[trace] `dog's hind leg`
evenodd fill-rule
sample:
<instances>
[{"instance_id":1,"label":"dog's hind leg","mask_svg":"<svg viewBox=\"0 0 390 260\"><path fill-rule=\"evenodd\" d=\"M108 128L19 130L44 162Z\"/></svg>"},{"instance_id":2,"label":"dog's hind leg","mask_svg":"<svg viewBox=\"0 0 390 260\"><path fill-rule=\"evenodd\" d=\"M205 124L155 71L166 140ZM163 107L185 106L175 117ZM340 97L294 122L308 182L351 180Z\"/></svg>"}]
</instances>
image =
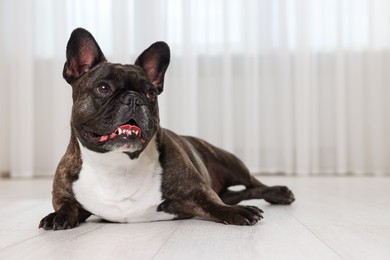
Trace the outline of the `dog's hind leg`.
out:
<instances>
[{"instance_id":1,"label":"dog's hind leg","mask_svg":"<svg viewBox=\"0 0 390 260\"><path fill-rule=\"evenodd\" d=\"M274 186L270 187L262 183L249 173L250 172L243 162L234 155L223 150L215 147L199 139L191 137L185 137L198 152L205 163L209 175L211 180L211 186L225 204L233 205L238 203L243 200L256 199L263 199L272 204L290 204L295 200L292 192L286 186ZM246 189L239 191L235 191L229 190L229 186L244 185Z\"/></svg>"},{"instance_id":2,"label":"dog's hind leg","mask_svg":"<svg viewBox=\"0 0 390 260\"><path fill-rule=\"evenodd\" d=\"M226 204L230 205L234 205L244 200L257 199L263 199L272 204L291 204L295 199L293 194L287 187L283 186L272 186L270 187L263 184L256 179L252 175L249 183L245 183L246 188L244 190L238 191L229 190L228 188L219 193L221 200Z\"/></svg>"}]
</instances>

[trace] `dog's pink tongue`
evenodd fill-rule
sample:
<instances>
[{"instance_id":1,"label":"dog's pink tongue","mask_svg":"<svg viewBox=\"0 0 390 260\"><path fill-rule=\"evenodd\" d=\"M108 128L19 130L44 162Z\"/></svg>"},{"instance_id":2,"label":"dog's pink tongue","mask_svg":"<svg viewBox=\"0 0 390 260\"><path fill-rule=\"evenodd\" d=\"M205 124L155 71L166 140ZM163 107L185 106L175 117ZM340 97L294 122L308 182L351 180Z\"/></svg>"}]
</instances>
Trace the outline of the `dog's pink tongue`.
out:
<instances>
[{"instance_id":1,"label":"dog's pink tongue","mask_svg":"<svg viewBox=\"0 0 390 260\"><path fill-rule=\"evenodd\" d=\"M108 135L103 135L105 136L101 136L99 139L99 142L103 142L107 141L108 137Z\"/></svg>"}]
</instances>

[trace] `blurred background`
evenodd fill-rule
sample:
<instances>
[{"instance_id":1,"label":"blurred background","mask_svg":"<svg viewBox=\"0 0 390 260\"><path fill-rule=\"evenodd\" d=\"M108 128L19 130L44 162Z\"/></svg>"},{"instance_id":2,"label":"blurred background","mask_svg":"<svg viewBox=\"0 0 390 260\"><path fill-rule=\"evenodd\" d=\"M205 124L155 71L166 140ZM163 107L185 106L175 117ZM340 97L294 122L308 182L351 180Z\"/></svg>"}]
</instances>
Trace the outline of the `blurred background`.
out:
<instances>
[{"instance_id":1,"label":"blurred background","mask_svg":"<svg viewBox=\"0 0 390 260\"><path fill-rule=\"evenodd\" d=\"M4 176L21 177L52 176L58 163L66 148L70 132L71 88L62 78L66 44L72 30L77 27L84 27L93 34L109 61L121 63L133 63L137 56L153 42L163 40L171 47L171 63L166 76L165 89L159 99L162 126L181 134L196 135L235 154L245 162L253 173L297 175L390 175L390 169L390 80L390 1L384 0L110 0L0 0L0 173Z\"/></svg>"}]
</instances>

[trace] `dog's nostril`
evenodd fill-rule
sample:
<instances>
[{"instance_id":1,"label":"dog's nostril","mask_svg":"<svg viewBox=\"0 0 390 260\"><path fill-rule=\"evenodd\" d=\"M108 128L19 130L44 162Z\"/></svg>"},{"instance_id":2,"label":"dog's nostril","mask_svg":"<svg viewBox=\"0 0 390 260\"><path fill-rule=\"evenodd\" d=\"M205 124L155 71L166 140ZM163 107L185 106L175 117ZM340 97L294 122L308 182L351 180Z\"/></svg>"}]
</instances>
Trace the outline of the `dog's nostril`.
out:
<instances>
[{"instance_id":1,"label":"dog's nostril","mask_svg":"<svg viewBox=\"0 0 390 260\"><path fill-rule=\"evenodd\" d=\"M125 104L132 105L133 101L133 97L128 95L127 95L122 98L122 102Z\"/></svg>"},{"instance_id":2,"label":"dog's nostril","mask_svg":"<svg viewBox=\"0 0 390 260\"><path fill-rule=\"evenodd\" d=\"M143 105L143 103L141 99L140 98L136 98L135 103L136 105L141 106Z\"/></svg>"},{"instance_id":3,"label":"dog's nostril","mask_svg":"<svg viewBox=\"0 0 390 260\"><path fill-rule=\"evenodd\" d=\"M141 98L132 94L128 95L127 95L122 98L122 102L127 105L134 106L134 105L138 106L142 106L144 103Z\"/></svg>"}]
</instances>

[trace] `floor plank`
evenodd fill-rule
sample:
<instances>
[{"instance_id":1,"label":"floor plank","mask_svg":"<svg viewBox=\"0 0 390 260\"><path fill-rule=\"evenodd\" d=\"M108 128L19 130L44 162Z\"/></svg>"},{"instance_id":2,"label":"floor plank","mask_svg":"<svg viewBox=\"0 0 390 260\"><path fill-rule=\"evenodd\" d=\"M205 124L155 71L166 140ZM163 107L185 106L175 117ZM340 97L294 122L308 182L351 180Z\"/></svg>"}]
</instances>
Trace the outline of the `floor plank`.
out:
<instances>
[{"instance_id":1,"label":"floor plank","mask_svg":"<svg viewBox=\"0 0 390 260\"><path fill-rule=\"evenodd\" d=\"M75 229L57 232L38 231L39 235L8 247L0 251L0 259L11 259L15 258L20 259L54 259L84 259L92 257L94 259L150 259L154 256L177 227L177 223L170 222L162 223L154 223L120 224L93 222L86 223Z\"/></svg>"},{"instance_id":2,"label":"floor plank","mask_svg":"<svg viewBox=\"0 0 390 260\"><path fill-rule=\"evenodd\" d=\"M336 177L334 178L305 178L293 180L298 203L292 208L294 216L307 225L365 225L368 223L373 223L381 225L388 225L390 217L390 178L344 177Z\"/></svg>"},{"instance_id":3,"label":"floor plank","mask_svg":"<svg viewBox=\"0 0 390 260\"><path fill-rule=\"evenodd\" d=\"M268 259L341 259L336 253L331 250L292 216L281 206L275 206L266 211L264 221L254 226L247 227L220 225L210 222L198 220L191 220L182 223L180 227L167 242L156 257L156 259Z\"/></svg>"},{"instance_id":4,"label":"floor plank","mask_svg":"<svg viewBox=\"0 0 390 260\"><path fill-rule=\"evenodd\" d=\"M42 217L52 211L50 203L51 180L0 180L0 259L78 259L90 257L98 259L282 259L390 259L390 226L387 221L390 217L390 178L312 177L261 177L262 182L269 184L286 184L294 191L297 200L292 206L273 206L263 201L253 200L244 203L258 206L265 211L265 219L255 226L249 227L230 226L196 219L188 220L130 224L104 223L96 217L72 230L53 232L38 230L37 225Z\"/></svg>"},{"instance_id":5,"label":"floor plank","mask_svg":"<svg viewBox=\"0 0 390 260\"><path fill-rule=\"evenodd\" d=\"M345 259L378 259L378 260L390 258L390 226L360 225L356 226L352 225L347 226L313 226L309 228L323 241L323 242L336 251Z\"/></svg>"}]
</instances>

